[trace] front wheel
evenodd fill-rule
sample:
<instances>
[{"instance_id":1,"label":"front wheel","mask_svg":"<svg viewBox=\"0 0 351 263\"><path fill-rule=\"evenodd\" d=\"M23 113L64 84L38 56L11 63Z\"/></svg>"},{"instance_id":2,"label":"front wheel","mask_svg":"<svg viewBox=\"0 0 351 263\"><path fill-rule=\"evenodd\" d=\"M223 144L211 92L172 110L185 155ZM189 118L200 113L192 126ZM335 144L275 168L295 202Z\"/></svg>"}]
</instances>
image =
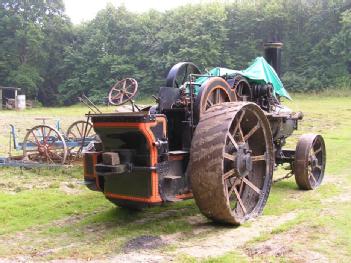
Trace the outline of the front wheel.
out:
<instances>
[{"instance_id":1,"label":"front wheel","mask_svg":"<svg viewBox=\"0 0 351 263\"><path fill-rule=\"evenodd\" d=\"M305 190L312 190L318 187L321 183L323 179L324 175L326 160L326 152L324 140L321 135L311 134L305 134L300 137L296 147L294 166L295 180L299 188Z\"/></svg>"}]
</instances>

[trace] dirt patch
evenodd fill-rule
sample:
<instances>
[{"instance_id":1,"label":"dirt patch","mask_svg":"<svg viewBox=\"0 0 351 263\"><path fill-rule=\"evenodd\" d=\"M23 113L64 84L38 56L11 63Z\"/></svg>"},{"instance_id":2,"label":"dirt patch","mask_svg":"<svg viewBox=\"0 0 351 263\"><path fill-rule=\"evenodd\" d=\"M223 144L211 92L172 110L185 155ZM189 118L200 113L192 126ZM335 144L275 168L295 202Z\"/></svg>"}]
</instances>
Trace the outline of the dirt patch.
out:
<instances>
[{"instance_id":1,"label":"dirt patch","mask_svg":"<svg viewBox=\"0 0 351 263\"><path fill-rule=\"evenodd\" d=\"M188 240L178 242L177 247L177 253L183 253L197 258L219 256L231 251L234 249L244 245L248 241L260 236L264 232L270 231L279 226L295 218L296 214L292 212L279 216L261 216L252 221L250 226L247 227L243 226L235 228L231 227L223 227L218 230L218 226L209 228L208 225L201 224L197 227L195 227L195 231L198 231L204 228L211 230L211 234L198 238L192 238Z\"/></svg>"},{"instance_id":2,"label":"dirt patch","mask_svg":"<svg viewBox=\"0 0 351 263\"><path fill-rule=\"evenodd\" d=\"M76 181L76 183L70 182L61 182L60 185L59 189L65 193L67 194L74 195L81 194L83 192L81 188L78 184Z\"/></svg>"},{"instance_id":3,"label":"dirt patch","mask_svg":"<svg viewBox=\"0 0 351 263\"><path fill-rule=\"evenodd\" d=\"M132 239L127 242L126 243L123 249L125 253L126 252L127 253L131 251L143 249L144 250L154 249L159 248L165 245L165 244L161 238L157 236L150 236L146 235L144 236L140 236Z\"/></svg>"},{"instance_id":4,"label":"dirt patch","mask_svg":"<svg viewBox=\"0 0 351 263\"><path fill-rule=\"evenodd\" d=\"M310 250L305 247L299 247L294 246L294 241L298 240L298 244L307 244L312 231L306 227L300 226L289 231L275 235L270 239L252 246L248 245L249 247L245 249L246 254L254 260L257 258L262 258L266 257L270 258L275 257L283 257L293 262L329 262L328 258L321 254L315 251Z\"/></svg>"}]
</instances>

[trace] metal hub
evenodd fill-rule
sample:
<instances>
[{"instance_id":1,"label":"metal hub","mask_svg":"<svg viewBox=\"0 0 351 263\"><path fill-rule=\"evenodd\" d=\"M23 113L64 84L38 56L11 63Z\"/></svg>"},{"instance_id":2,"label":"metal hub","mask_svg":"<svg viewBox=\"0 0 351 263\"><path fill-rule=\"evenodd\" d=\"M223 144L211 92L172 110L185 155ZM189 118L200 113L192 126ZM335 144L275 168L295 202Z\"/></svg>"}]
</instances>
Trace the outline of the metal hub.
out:
<instances>
[{"instance_id":1,"label":"metal hub","mask_svg":"<svg viewBox=\"0 0 351 263\"><path fill-rule=\"evenodd\" d=\"M253 167L251 154L252 152L249 148L247 144L246 143L244 144L239 145L239 149L238 149L236 157L234 161L234 165L236 172L239 177L244 177L248 175L252 170L252 166Z\"/></svg>"}]
</instances>

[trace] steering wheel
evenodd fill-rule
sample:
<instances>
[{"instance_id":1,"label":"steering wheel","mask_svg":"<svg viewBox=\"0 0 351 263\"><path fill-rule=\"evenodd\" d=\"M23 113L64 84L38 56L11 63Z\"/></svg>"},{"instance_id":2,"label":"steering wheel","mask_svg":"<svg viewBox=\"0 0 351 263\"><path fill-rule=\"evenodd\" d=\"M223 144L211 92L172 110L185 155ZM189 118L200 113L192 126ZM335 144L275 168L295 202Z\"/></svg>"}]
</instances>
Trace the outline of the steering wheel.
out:
<instances>
[{"instance_id":1,"label":"steering wheel","mask_svg":"<svg viewBox=\"0 0 351 263\"><path fill-rule=\"evenodd\" d=\"M119 81L110 89L108 99L109 97L109 102L110 104L118 106L124 104L129 101L136 95L138 87L138 84L136 80L132 78L127 78L120 81Z\"/></svg>"}]
</instances>

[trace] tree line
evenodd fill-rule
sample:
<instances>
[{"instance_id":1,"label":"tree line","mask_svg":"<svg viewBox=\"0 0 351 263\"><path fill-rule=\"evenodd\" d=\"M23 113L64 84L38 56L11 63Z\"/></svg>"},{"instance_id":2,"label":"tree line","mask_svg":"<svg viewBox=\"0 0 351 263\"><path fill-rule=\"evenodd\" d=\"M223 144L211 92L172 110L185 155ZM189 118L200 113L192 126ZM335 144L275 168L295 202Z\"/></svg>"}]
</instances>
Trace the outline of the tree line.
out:
<instances>
[{"instance_id":1,"label":"tree line","mask_svg":"<svg viewBox=\"0 0 351 263\"><path fill-rule=\"evenodd\" d=\"M218 66L240 69L246 68L254 58L263 54L263 42L277 40L284 42L282 57L283 82L288 90L297 92L316 91L328 88L342 88L351 86L351 3L344 0L239 0L228 3L218 2L187 5L163 12L152 10L142 13L132 13L122 6L117 8L109 4L90 21L74 26L65 13L63 0L0 0L0 85L20 87L29 98L35 98L47 106L72 104L77 102L77 97L83 93L96 101L102 101L115 80L133 76L139 83L141 96L156 94L160 86L164 85L166 74L171 66L180 61L192 61L203 70Z\"/></svg>"}]
</instances>

